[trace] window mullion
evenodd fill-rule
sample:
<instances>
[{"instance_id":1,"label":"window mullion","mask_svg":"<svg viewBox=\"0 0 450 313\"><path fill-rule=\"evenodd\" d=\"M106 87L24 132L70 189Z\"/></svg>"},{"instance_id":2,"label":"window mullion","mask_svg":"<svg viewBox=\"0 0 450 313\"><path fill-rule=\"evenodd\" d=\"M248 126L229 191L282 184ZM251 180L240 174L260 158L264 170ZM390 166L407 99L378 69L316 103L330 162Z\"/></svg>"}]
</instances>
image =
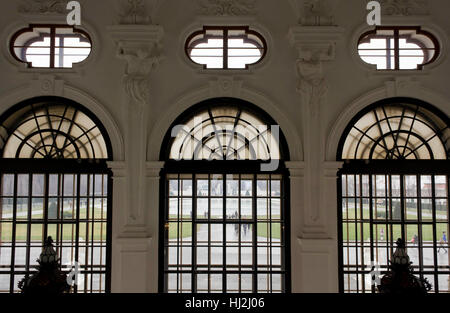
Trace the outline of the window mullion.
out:
<instances>
[{"instance_id":1,"label":"window mullion","mask_svg":"<svg viewBox=\"0 0 450 313\"><path fill-rule=\"evenodd\" d=\"M228 34L229 30L225 28L223 31L224 32L223 39L224 40L223 45L223 67L224 69L228 69L228 52L229 54L228 47Z\"/></svg>"},{"instance_id":2,"label":"window mullion","mask_svg":"<svg viewBox=\"0 0 450 313\"><path fill-rule=\"evenodd\" d=\"M30 173L29 175L28 184L28 211L27 232L27 236L26 243L27 241L26 254L26 263L25 268L26 274L25 276L27 280L29 276L30 264L30 260L31 240L32 240L31 236L32 226L31 228L32 210L32 181L33 177Z\"/></svg>"},{"instance_id":3,"label":"window mullion","mask_svg":"<svg viewBox=\"0 0 450 313\"><path fill-rule=\"evenodd\" d=\"M17 173L14 173L13 199L13 213L12 234L11 256L11 264L10 285L10 292L12 293L14 292L15 260L16 241L17 213Z\"/></svg>"},{"instance_id":4,"label":"window mullion","mask_svg":"<svg viewBox=\"0 0 450 313\"><path fill-rule=\"evenodd\" d=\"M256 173L253 177L253 190L252 199L253 197L252 204L253 228L252 239L252 264L253 271L252 280L252 291L253 293L257 293L257 268L258 270L257 261L257 206L256 208L257 202L257 176ZM269 182L270 180L270 175L269 177Z\"/></svg>"},{"instance_id":5,"label":"window mullion","mask_svg":"<svg viewBox=\"0 0 450 313\"><path fill-rule=\"evenodd\" d=\"M417 243L418 247L419 259L419 274L422 279L423 277L423 242L422 225L423 227L422 218L422 204L421 183L421 175L417 175L417 198L418 196L417 204L417 208L418 208L417 212L418 230L418 237L419 239Z\"/></svg>"},{"instance_id":6,"label":"window mullion","mask_svg":"<svg viewBox=\"0 0 450 313\"><path fill-rule=\"evenodd\" d=\"M227 185L226 183L227 177L225 173L223 173L223 221L222 226L223 224L222 231L222 270L223 268L222 276L222 292L226 294L226 240L226 229L228 216L226 214L227 210L226 206L227 202Z\"/></svg>"},{"instance_id":7,"label":"window mullion","mask_svg":"<svg viewBox=\"0 0 450 313\"><path fill-rule=\"evenodd\" d=\"M193 194L192 198L193 202L192 204L193 210L193 214L191 220L192 238L191 246L192 244L191 267L191 292L196 294L196 279L197 265L196 261L197 255L197 235L196 231L197 227L197 192L196 188L197 184L197 177L194 173L193 178ZM181 195L182 190L181 183L181 179L179 185L180 191L179 195ZM209 194L209 187L208 189L208 196ZM183 219L183 215L182 216Z\"/></svg>"},{"instance_id":8,"label":"window mullion","mask_svg":"<svg viewBox=\"0 0 450 313\"><path fill-rule=\"evenodd\" d=\"M433 233L433 253L434 261L433 259L435 271L434 272L434 282L435 280L434 286L435 292L438 293L439 291L437 271L438 264L437 251L437 234L436 213L436 196L435 175L431 175L432 195L432 219L433 227L432 225Z\"/></svg>"},{"instance_id":9,"label":"window mullion","mask_svg":"<svg viewBox=\"0 0 450 313\"><path fill-rule=\"evenodd\" d=\"M395 53L395 69L398 70L400 69L400 48L399 46L400 42L399 33L399 29L395 29L394 32L394 39L395 45L394 49Z\"/></svg>"},{"instance_id":10,"label":"window mullion","mask_svg":"<svg viewBox=\"0 0 450 313\"><path fill-rule=\"evenodd\" d=\"M392 61L391 63L392 54L391 39L392 38L388 37L384 40L386 40L386 69L391 70L392 68Z\"/></svg>"},{"instance_id":11,"label":"window mullion","mask_svg":"<svg viewBox=\"0 0 450 313\"><path fill-rule=\"evenodd\" d=\"M79 231L80 225L80 190L81 182L80 184L81 177L80 173L76 175L77 179L77 192L76 197L77 195L76 202L76 221L75 228L76 226L75 236L76 234L75 243L75 261L73 265L73 266L77 266L79 262L79 239L80 229ZM78 286L76 283L74 286L74 293L78 293ZM103 206L102 208L101 207L103 213ZM76 278L75 276L75 281L77 281Z\"/></svg>"},{"instance_id":12,"label":"window mullion","mask_svg":"<svg viewBox=\"0 0 450 313\"><path fill-rule=\"evenodd\" d=\"M371 261L373 262L375 261L374 252L374 240L373 225L374 227L373 218L373 198L372 179L372 175L368 175L369 181L368 179L369 185L369 211L370 231L370 247ZM375 292L375 285L372 284L372 292ZM378 240L376 240L377 244L377 256L378 254ZM361 192L361 196L363 196L362 190ZM362 182L361 180L361 184L362 186Z\"/></svg>"},{"instance_id":13,"label":"window mullion","mask_svg":"<svg viewBox=\"0 0 450 313\"><path fill-rule=\"evenodd\" d=\"M56 38L56 32L55 27L51 27L50 30L50 68L54 68L55 66L55 60Z\"/></svg>"}]
</instances>

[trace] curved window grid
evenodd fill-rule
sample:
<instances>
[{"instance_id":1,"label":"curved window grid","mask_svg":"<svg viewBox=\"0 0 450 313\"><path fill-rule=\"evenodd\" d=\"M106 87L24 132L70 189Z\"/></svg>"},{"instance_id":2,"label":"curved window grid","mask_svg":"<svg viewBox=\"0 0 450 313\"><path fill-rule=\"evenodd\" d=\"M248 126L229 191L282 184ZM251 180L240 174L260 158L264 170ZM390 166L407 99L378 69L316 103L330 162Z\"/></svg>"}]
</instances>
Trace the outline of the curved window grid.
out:
<instances>
[{"instance_id":1,"label":"curved window grid","mask_svg":"<svg viewBox=\"0 0 450 313\"><path fill-rule=\"evenodd\" d=\"M71 292L80 293L96 293L110 290L109 257L110 241L109 235L110 189L110 177L106 166L98 158L107 158L106 140L98 129L94 133L95 123L77 108L58 102L43 102L34 103L16 110L3 119L1 130L3 159L0 169L0 292L5 293L19 292L18 283L22 278L31 276L36 270L45 238L49 235L53 238L57 254L60 259L63 271L69 273L74 269L75 261L79 266L78 279ZM89 164L82 163L82 159L87 159Z\"/></svg>"},{"instance_id":2,"label":"curved window grid","mask_svg":"<svg viewBox=\"0 0 450 313\"><path fill-rule=\"evenodd\" d=\"M268 147L267 143L276 139L259 138L260 148L255 145L259 137L271 137L267 131L267 123L263 123L261 119L247 111L233 106L219 106L202 111L187 119L186 125L171 142L170 159L179 161L166 165L164 228L164 264L163 268L164 282L164 292L174 293L193 292L216 293L285 292L287 287L286 248L285 176L277 171L270 174L262 174L257 171L252 172L245 164L233 163L240 161L248 162L280 158L279 146ZM230 163L233 169L226 169L220 166L207 170L208 160ZM192 168L192 160L196 160L199 169L192 172L186 169ZM259 131L258 125L266 129Z\"/></svg>"},{"instance_id":3,"label":"curved window grid","mask_svg":"<svg viewBox=\"0 0 450 313\"><path fill-rule=\"evenodd\" d=\"M33 104L16 112L4 121L0 126L0 147L3 158L60 159L107 159L108 155L105 141L98 126L83 112L78 109L71 106L62 104L49 106L45 103Z\"/></svg>"},{"instance_id":4,"label":"curved window grid","mask_svg":"<svg viewBox=\"0 0 450 313\"><path fill-rule=\"evenodd\" d=\"M194 63L201 64L207 69L247 69L249 65L257 63L265 56L267 47L264 38L258 33L249 29L248 27L204 27L204 29L191 35L187 40L185 49L188 56Z\"/></svg>"},{"instance_id":5,"label":"curved window grid","mask_svg":"<svg viewBox=\"0 0 450 313\"><path fill-rule=\"evenodd\" d=\"M437 59L439 52L439 46L438 42L434 36L428 32L423 31L418 27L379 27L374 30L362 35L358 44L358 52L362 60L366 63L376 65L378 70L395 70L422 69L424 65L430 64Z\"/></svg>"},{"instance_id":6,"label":"curved window grid","mask_svg":"<svg viewBox=\"0 0 450 313\"><path fill-rule=\"evenodd\" d=\"M279 140L272 134L273 126L266 124L249 112L236 107L219 107L217 108L211 108L198 113L179 128L177 135L172 144L170 152L170 159L181 160L276 160L280 159Z\"/></svg>"},{"instance_id":7,"label":"curved window grid","mask_svg":"<svg viewBox=\"0 0 450 313\"><path fill-rule=\"evenodd\" d=\"M347 133L341 159L347 161L340 173L340 182L339 186L340 204L341 256L342 260L341 277L341 287L344 292L377 292L373 282L374 266L378 264L381 276L387 272L389 263L395 250L396 238L403 238L414 269L414 274L427 279L433 287L432 292L450 292L450 258L448 254L449 212L449 175L444 163L448 160L448 127L444 121L432 112L418 105L402 104L377 106L352 122L353 126ZM403 167L403 162L413 162ZM361 163L358 159L369 160Z\"/></svg>"},{"instance_id":8,"label":"curved window grid","mask_svg":"<svg viewBox=\"0 0 450 313\"><path fill-rule=\"evenodd\" d=\"M11 43L11 52L16 59L22 62L27 63L29 67L38 68L72 68L74 64L84 61L89 55L91 51L91 42L88 34L71 26L57 25L31 25L30 27L19 31L13 36Z\"/></svg>"},{"instance_id":9,"label":"curved window grid","mask_svg":"<svg viewBox=\"0 0 450 313\"><path fill-rule=\"evenodd\" d=\"M431 112L419 106L406 104L393 105L379 106L365 114L357 121L353 125L345 141L343 148L342 158L347 160L354 159L366 159L370 160L381 159L395 159L399 160L406 159L422 160L443 159L447 159L449 151L450 129L443 121Z\"/></svg>"}]
</instances>

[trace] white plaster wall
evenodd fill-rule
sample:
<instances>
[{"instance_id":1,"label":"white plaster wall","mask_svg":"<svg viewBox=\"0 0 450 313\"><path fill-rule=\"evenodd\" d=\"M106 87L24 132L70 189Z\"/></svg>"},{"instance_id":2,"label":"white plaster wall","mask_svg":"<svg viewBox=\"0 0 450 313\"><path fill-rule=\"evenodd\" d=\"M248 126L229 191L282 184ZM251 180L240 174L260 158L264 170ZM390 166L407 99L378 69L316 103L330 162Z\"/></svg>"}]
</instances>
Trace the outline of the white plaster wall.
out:
<instances>
[{"instance_id":1,"label":"white plaster wall","mask_svg":"<svg viewBox=\"0 0 450 313\"><path fill-rule=\"evenodd\" d=\"M158 266L158 227L159 193L158 174L161 164L157 163L163 136L174 119L187 108L202 100L217 96L233 96L247 100L267 111L281 126L287 138L291 153L291 221L292 291L297 292L334 292L338 291L337 254L336 171L341 164L335 163L337 144L343 129L357 111L376 100L391 96L411 96L430 102L450 115L448 76L450 66L447 59L450 3L446 0L431 0L432 15L419 23L435 30L444 48L444 55L437 66L409 76L393 73L389 75L378 75L363 65L354 57L355 31L364 24L366 17L365 2L360 0L340 0L335 14L336 24L344 28L343 38L337 45L336 60L324 63L324 73L329 85L329 91L320 113L323 129L314 139L320 142L325 152L318 157L324 162L322 170L316 172L322 183L322 190L312 191L313 196L321 199L320 205L324 215L320 233L308 232L305 226L305 200L304 188L308 183L303 172L309 165L304 159L304 152L310 148L303 145L302 127L305 123L300 96L296 91L298 80L295 68L297 53L288 40L288 30L298 22L289 0L258 0L256 16L229 19L203 18L198 16L195 1L175 0L164 0L153 14L154 22L163 27L164 60L151 74L149 107L146 111L147 156L145 178L144 225L135 231L124 231L127 222L128 200L134 194L127 194L127 185L132 178L128 177L126 168L127 160L124 144L129 121L125 114L129 109L122 83L126 63L117 59L115 46L106 28L116 23L119 7L116 0L82 1L84 27L91 32L94 42L93 57L73 71L27 70L8 56L8 39L18 29L31 21L53 21L53 17L41 16L30 18L17 12L18 1L0 1L0 113L21 100L42 94L63 96L76 100L97 114L107 128L114 145L114 162L110 164L114 171L113 292L157 292ZM267 37L270 49L267 60L247 73L203 73L187 61L184 52L184 35L204 24L222 24L227 22L239 25L250 25ZM232 83L232 90L223 90L220 86L224 79ZM45 78L53 82L50 89L41 88ZM405 23L418 24L412 17L405 19Z\"/></svg>"}]
</instances>

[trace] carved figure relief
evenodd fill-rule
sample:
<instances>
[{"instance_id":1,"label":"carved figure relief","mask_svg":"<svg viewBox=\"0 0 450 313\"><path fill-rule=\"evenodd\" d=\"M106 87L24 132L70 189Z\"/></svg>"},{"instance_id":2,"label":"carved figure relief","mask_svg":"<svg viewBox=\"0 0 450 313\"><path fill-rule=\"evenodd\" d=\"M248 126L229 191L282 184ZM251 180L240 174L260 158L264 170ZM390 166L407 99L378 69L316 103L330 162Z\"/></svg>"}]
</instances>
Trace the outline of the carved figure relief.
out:
<instances>
[{"instance_id":1,"label":"carved figure relief","mask_svg":"<svg viewBox=\"0 0 450 313\"><path fill-rule=\"evenodd\" d=\"M322 97L326 94L328 90L328 86L326 80L323 76L322 67L322 63L319 61L315 61L297 60L297 71L300 79L297 87L297 91L303 94L307 98L307 102L310 108L310 111L313 117L318 117L320 110L320 102Z\"/></svg>"},{"instance_id":2,"label":"carved figure relief","mask_svg":"<svg viewBox=\"0 0 450 313\"><path fill-rule=\"evenodd\" d=\"M149 75L154 67L160 63L160 56L154 54L152 49L138 49L134 51L125 52L124 48L120 47L119 48L117 56L127 61L127 67L124 78L125 89L128 96L135 102L143 106L148 101L149 95L149 80L148 82Z\"/></svg>"}]
</instances>

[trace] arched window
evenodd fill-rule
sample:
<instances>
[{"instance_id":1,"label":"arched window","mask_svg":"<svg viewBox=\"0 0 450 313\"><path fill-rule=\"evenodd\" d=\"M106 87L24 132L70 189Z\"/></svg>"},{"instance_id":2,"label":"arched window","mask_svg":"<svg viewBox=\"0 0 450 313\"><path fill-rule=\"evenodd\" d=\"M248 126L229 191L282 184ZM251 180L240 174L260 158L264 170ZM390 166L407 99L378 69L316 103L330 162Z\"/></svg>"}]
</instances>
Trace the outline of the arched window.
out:
<instances>
[{"instance_id":1,"label":"arched window","mask_svg":"<svg viewBox=\"0 0 450 313\"><path fill-rule=\"evenodd\" d=\"M436 60L439 55L440 46L437 40L431 33L424 31L419 27L392 27L378 27L374 30L366 33L361 36L358 43L358 52L362 60L367 63L375 65L378 70L407 70L422 69L424 65L430 64Z\"/></svg>"},{"instance_id":2,"label":"arched window","mask_svg":"<svg viewBox=\"0 0 450 313\"><path fill-rule=\"evenodd\" d=\"M0 165L0 292L18 292L18 282L36 271L37 261L47 235L53 238L57 254L61 261L63 271L69 272L77 266L79 271L78 280L72 291L77 293L106 292L110 290L111 205L110 198L111 193L110 176L106 163L111 155L111 147L107 133L97 118L79 104L65 99L53 97L41 97L26 101L13 107L0 117L0 153L2 158Z\"/></svg>"},{"instance_id":3,"label":"arched window","mask_svg":"<svg viewBox=\"0 0 450 313\"><path fill-rule=\"evenodd\" d=\"M247 292L285 292L290 290L288 253L289 245L288 183L284 163L288 153L282 133L274 131L276 123L266 114L245 101L225 98L209 100L193 107L175 121L166 137L160 157L166 161L162 181L161 234L160 291L174 293L191 292L218 293ZM263 171L261 165L275 161L276 166L270 171Z\"/></svg>"},{"instance_id":4,"label":"arched window","mask_svg":"<svg viewBox=\"0 0 450 313\"><path fill-rule=\"evenodd\" d=\"M339 219L341 292L376 292L376 287L372 284L375 266L379 266L382 275L386 272L398 238L405 239L407 251L412 261L415 274L427 279L432 284L434 292L450 292L450 262L447 237L449 230L449 180L450 170L449 161L449 118L428 104L413 99L395 98L378 102L359 113L348 126L341 140L338 158L344 161L344 166L339 173Z\"/></svg>"},{"instance_id":5,"label":"arched window","mask_svg":"<svg viewBox=\"0 0 450 313\"><path fill-rule=\"evenodd\" d=\"M76 29L72 26L64 25L44 25L34 24L17 32L12 38L10 45L12 54L18 61L27 63L29 67L38 68L72 68L74 64L84 61L90 54L91 50L91 41L89 36L86 32Z\"/></svg>"},{"instance_id":6,"label":"arched window","mask_svg":"<svg viewBox=\"0 0 450 313\"><path fill-rule=\"evenodd\" d=\"M267 47L265 39L258 33L246 27L225 27L205 26L202 30L194 33L187 39L185 48L188 56L194 63L203 64L205 69L247 69L249 65L255 64L261 61L266 53Z\"/></svg>"}]
</instances>

